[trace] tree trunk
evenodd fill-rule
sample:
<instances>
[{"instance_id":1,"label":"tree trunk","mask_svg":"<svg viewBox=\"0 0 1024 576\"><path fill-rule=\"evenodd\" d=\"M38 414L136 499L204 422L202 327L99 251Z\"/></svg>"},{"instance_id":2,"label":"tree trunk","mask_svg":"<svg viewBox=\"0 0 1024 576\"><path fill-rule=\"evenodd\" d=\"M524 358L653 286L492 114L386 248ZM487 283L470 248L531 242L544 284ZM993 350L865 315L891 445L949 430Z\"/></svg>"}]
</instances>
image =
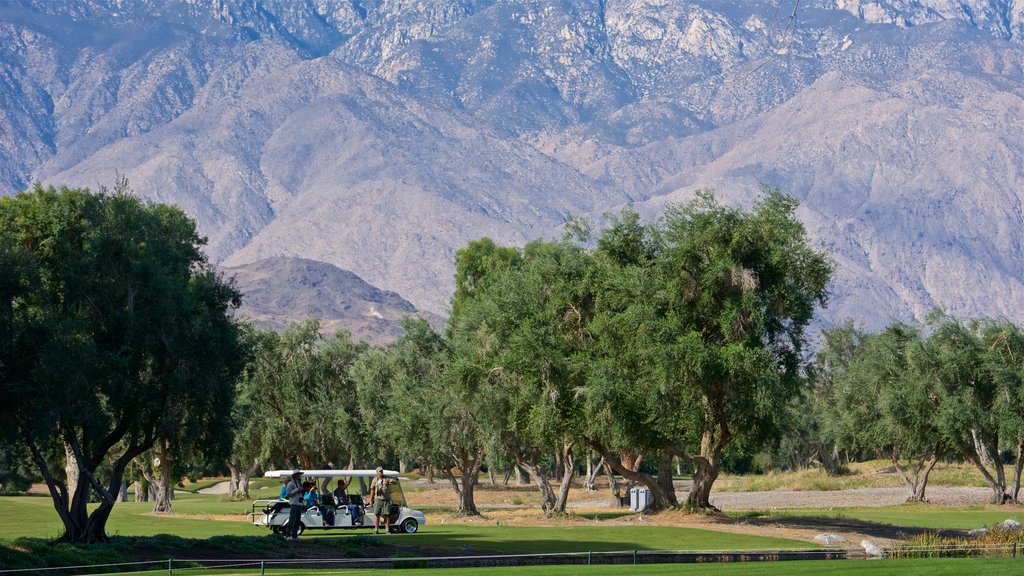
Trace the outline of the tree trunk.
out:
<instances>
[{"instance_id":1,"label":"tree trunk","mask_svg":"<svg viewBox=\"0 0 1024 576\"><path fill-rule=\"evenodd\" d=\"M672 462L673 456L666 451L660 451L658 456L657 481L662 490L675 494L675 488L673 480L673 469Z\"/></svg>"},{"instance_id":2,"label":"tree trunk","mask_svg":"<svg viewBox=\"0 0 1024 576\"><path fill-rule=\"evenodd\" d=\"M478 451L473 452L461 450L452 454L456 464L459 468L460 486L450 468L445 468L450 481L459 497L459 509L455 512L464 516L479 516L480 512L476 508L476 502L473 498L473 491L476 486L476 482L480 475L480 466L482 462L483 454Z\"/></svg>"},{"instance_id":3,"label":"tree trunk","mask_svg":"<svg viewBox=\"0 0 1024 576\"><path fill-rule=\"evenodd\" d=\"M616 480L614 471L606 459L603 457L601 458L602 466L606 475L610 492L613 498L618 502L621 496L618 481Z\"/></svg>"},{"instance_id":4,"label":"tree trunk","mask_svg":"<svg viewBox=\"0 0 1024 576\"><path fill-rule=\"evenodd\" d=\"M517 465L528 472L528 473L534 480L541 493L541 506L545 515L551 514L554 509L556 501L556 497L549 479L546 474L540 466L528 461L517 459Z\"/></svg>"},{"instance_id":5,"label":"tree trunk","mask_svg":"<svg viewBox=\"0 0 1024 576\"><path fill-rule=\"evenodd\" d=\"M259 469L260 465L259 461L254 460L252 464L247 468L241 471L239 481L237 497L243 500L250 500L250 479Z\"/></svg>"},{"instance_id":6,"label":"tree trunk","mask_svg":"<svg viewBox=\"0 0 1024 576\"><path fill-rule=\"evenodd\" d=\"M154 503L153 512L162 513L173 513L171 495L170 493L173 488L172 478L173 470L173 464L171 460L171 453L169 441L163 439L159 441L159 462L160 476L156 478L156 499Z\"/></svg>"},{"instance_id":7,"label":"tree trunk","mask_svg":"<svg viewBox=\"0 0 1024 576\"><path fill-rule=\"evenodd\" d=\"M479 512L476 506L474 496L474 490L479 474L479 465L473 467L469 470L465 469L461 469L462 491L458 513L468 516L478 516Z\"/></svg>"},{"instance_id":8,"label":"tree trunk","mask_svg":"<svg viewBox=\"0 0 1024 576\"><path fill-rule=\"evenodd\" d=\"M229 496L233 497L238 493L241 476L240 463L230 460L226 460L225 464L229 470L230 475L228 491Z\"/></svg>"},{"instance_id":9,"label":"tree trunk","mask_svg":"<svg viewBox=\"0 0 1024 576\"><path fill-rule=\"evenodd\" d=\"M693 459L696 465L693 482L687 501L687 508L697 511L718 511L710 502L710 494L713 484L719 473L719 461L717 456L698 456Z\"/></svg>"},{"instance_id":10,"label":"tree trunk","mask_svg":"<svg viewBox=\"0 0 1024 576\"><path fill-rule=\"evenodd\" d=\"M497 487L497 482L493 473L493 471L492 467L488 466L487 468L487 472L489 480L489 482L492 487Z\"/></svg>"},{"instance_id":11,"label":"tree trunk","mask_svg":"<svg viewBox=\"0 0 1024 576\"><path fill-rule=\"evenodd\" d=\"M456 514L468 516L480 515L474 501L474 490L479 476L482 456L480 452L469 452L461 451L452 455L460 472L458 480L448 466L445 469L450 482L459 499L460 504Z\"/></svg>"},{"instance_id":12,"label":"tree trunk","mask_svg":"<svg viewBox=\"0 0 1024 576\"><path fill-rule=\"evenodd\" d=\"M118 501L123 502L128 502L128 485L126 480L122 479L121 485L119 490Z\"/></svg>"},{"instance_id":13,"label":"tree trunk","mask_svg":"<svg viewBox=\"0 0 1024 576\"><path fill-rule=\"evenodd\" d=\"M509 481L513 472L514 466L516 465L514 465L508 469L504 475L503 482L503 486L508 486Z\"/></svg>"},{"instance_id":14,"label":"tree trunk","mask_svg":"<svg viewBox=\"0 0 1024 576\"><path fill-rule=\"evenodd\" d=\"M598 476L605 467L605 463L603 458L599 458L595 464L594 459L594 455L588 455L587 464L588 467L586 479L584 483L584 489L588 491L597 491L597 486L596 485Z\"/></svg>"},{"instance_id":15,"label":"tree trunk","mask_svg":"<svg viewBox=\"0 0 1024 576\"><path fill-rule=\"evenodd\" d=\"M895 450L890 452L890 460L901 479L909 491L907 502L927 502L926 491L928 479L930 474L942 455L942 449L939 444L920 457L916 458L912 478L899 461L899 453Z\"/></svg>"},{"instance_id":16,"label":"tree trunk","mask_svg":"<svg viewBox=\"0 0 1024 576\"><path fill-rule=\"evenodd\" d=\"M462 498L462 492L458 480L452 472L450 468L446 467L445 469L447 478L453 490L456 494L460 502Z\"/></svg>"},{"instance_id":17,"label":"tree trunk","mask_svg":"<svg viewBox=\"0 0 1024 576\"><path fill-rule=\"evenodd\" d=\"M407 467L406 462L404 459L400 459L399 462L399 474L403 475L407 473Z\"/></svg>"},{"instance_id":18,"label":"tree trunk","mask_svg":"<svg viewBox=\"0 0 1024 576\"><path fill-rule=\"evenodd\" d=\"M152 438L141 438L138 443L131 443L111 463L110 474L107 485L95 477L95 470L106 457L116 441L117 435L113 434L94 448L96 453L90 454L84 453L77 437L73 431L63 431L62 436L71 466L65 465L64 481L54 475L42 451L33 442L26 442L32 459L45 481L56 511L60 517L65 529L62 539L69 542L90 544L110 541L105 532L106 522L115 503L124 478L125 469L131 461L145 450L146 446L152 442ZM90 496L93 492L99 499L99 503L90 513L88 507ZM75 481L71 488L65 483L69 478Z\"/></svg>"},{"instance_id":19,"label":"tree trunk","mask_svg":"<svg viewBox=\"0 0 1024 576\"><path fill-rule=\"evenodd\" d=\"M700 455L694 458L695 468L693 483L687 501L687 508L696 511L718 511L710 502L710 493L714 483L720 472L721 453L731 440L731 434L726 430L720 430L716 441L715 432L707 431L702 435Z\"/></svg>"},{"instance_id":20,"label":"tree trunk","mask_svg":"<svg viewBox=\"0 0 1024 576\"><path fill-rule=\"evenodd\" d=\"M972 451L965 454L965 459L973 463L985 479L992 491L992 495L990 499L990 503L995 504L1005 504L1010 498L1006 493L1006 487L999 482L991 473L984 464L979 456L976 452Z\"/></svg>"},{"instance_id":21,"label":"tree trunk","mask_svg":"<svg viewBox=\"0 0 1024 576\"><path fill-rule=\"evenodd\" d=\"M515 486L522 486L524 483L523 472L522 467L516 466L514 472L515 470Z\"/></svg>"},{"instance_id":22,"label":"tree trunk","mask_svg":"<svg viewBox=\"0 0 1024 576\"><path fill-rule=\"evenodd\" d=\"M1019 503L1019 495L1021 484L1022 471L1024 471L1024 437L1020 440L1019 440L1014 471L1014 478L1012 492L1012 498L1015 503Z\"/></svg>"},{"instance_id":23,"label":"tree trunk","mask_svg":"<svg viewBox=\"0 0 1024 576\"><path fill-rule=\"evenodd\" d=\"M65 463L65 468L66 484L68 492L67 500L73 501L76 492L80 483L79 478L78 464L75 458L72 447L68 442L64 444L66 458Z\"/></svg>"},{"instance_id":24,"label":"tree trunk","mask_svg":"<svg viewBox=\"0 0 1024 576\"><path fill-rule=\"evenodd\" d=\"M566 442L563 447L561 458L563 469L563 473L557 499L554 504L553 511L556 514L564 514L567 506L568 496L575 473L575 463L572 454L573 443Z\"/></svg>"},{"instance_id":25,"label":"tree trunk","mask_svg":"<svg viewBox=\"0 0 1024 576\"><path fill-rule=\"evenodd\" d=\"M651 490L653 498L652 509L661 509L678 506L678 502L674 491L667 491L651 475L632 470L619 459L620 454L614 454L599 444L592 442L591 447L598 452L613 469L627 480L642 484ZM631 462L638 465L639 457Z\"/></svg>"},{"instance_id":26,"label":"tree trunk","mask_svg":"<svg viewBox=\"0 0 1024 576\"><path fill-rule=\"evenodd\" d=\"M132 483L132 488L134 495L134 502L143 502L146 495L145 494L142 487L142 483L136 480Z\"/></svg>"},{"instance_id":27,"label":"tree trunk","mask_svg":"<svg viewBox=\"0 0 1024 576\"><path fill-rule=\"evenodd\" d=\"M941 457L940 452L935 452L929 460L922 472L914 496L917 502L927 502L926 494L926 490L928 483L929 475Z\"/></svg>"}]
</instances>

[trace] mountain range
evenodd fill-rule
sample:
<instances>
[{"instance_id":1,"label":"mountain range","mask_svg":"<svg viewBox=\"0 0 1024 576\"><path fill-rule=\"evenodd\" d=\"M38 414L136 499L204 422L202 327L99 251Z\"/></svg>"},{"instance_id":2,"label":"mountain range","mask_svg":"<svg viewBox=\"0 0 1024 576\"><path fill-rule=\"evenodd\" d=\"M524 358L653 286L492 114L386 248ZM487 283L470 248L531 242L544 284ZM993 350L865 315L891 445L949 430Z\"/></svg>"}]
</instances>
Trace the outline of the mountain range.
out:
<instances>
[{"instance_id":1,"label":"mountain range","mask_svg":"<svg viewBox=\"0 0 1024 576\"><path fill-rule=\"evenodd\" d=\"M1024 320L1024 0L735 1L611 0L0 0L0 193L12 193L36 182L97 187L124 175L141 198L178 204L198 221L213 261L228 268L280 257L314 260L344 269L430 313L445 315L453 287L454 253L469 240L486 236L517 246L533 238L557 236L569 215L601 217L631 203L649 217L709 186L726 202L749 206L763 182L800 198L800 214L816 244L829 250L839 265L825 322L851 318L871 329L895 319L921 318L935 306L963 316L998 316Z\"/></svg>"}]
</instances>

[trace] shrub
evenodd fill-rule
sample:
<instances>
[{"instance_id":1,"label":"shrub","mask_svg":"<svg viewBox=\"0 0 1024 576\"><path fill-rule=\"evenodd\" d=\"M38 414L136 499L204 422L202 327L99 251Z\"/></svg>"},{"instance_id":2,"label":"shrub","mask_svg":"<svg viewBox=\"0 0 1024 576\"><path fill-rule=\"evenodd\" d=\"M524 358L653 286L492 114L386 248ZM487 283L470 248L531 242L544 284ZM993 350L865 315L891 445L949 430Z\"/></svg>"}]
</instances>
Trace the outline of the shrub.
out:
<instances>
[{"instance_id":1,"label":"shrub","mask_svg":"<svg viewBox=\"0 0 1024 576\"><path fill-rule=\"evenodd\" d=\"M989 528L987 532L975 537L943 537L936 533L924 533L894 545L889 552L892 558L933 558L956 557L994 556L1011 555L1018 548L1022 548L1018 553L1024 552L1024 529L1007 529L997 525Z\"/></svg>"}]
</instances>

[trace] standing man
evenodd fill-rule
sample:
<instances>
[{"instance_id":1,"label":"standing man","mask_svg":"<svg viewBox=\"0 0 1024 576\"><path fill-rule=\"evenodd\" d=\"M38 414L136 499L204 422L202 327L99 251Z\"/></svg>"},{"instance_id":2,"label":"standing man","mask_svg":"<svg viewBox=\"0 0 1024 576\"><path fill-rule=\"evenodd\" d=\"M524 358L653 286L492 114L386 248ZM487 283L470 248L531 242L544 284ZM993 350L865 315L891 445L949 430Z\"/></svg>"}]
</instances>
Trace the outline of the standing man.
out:
<instances>
[{"instance_id":1,"label":"standing man","mask_svg":"<svg viewBox=\"0 0 1024 576\"><path fill-rule=\"evenodd\" d=\"M294 469L290 480L286 486L286 495L289 501L290 507L290 514L288 522L286 526L286 539L297 540L299 527L301 523L301 517L304 510L304 489L301 482L302 470Z\"/></svg>"},{"instance_id":2,"label":"standing man","mask_svg":"<svg viewBox=\"0 0 1024 576\"><path fill-rule=\"evenodd\" d=\"M376 475L370 486L370 501L374 516L374 534L378 534L380 519L384 519L385 534L389 531L390 515L390 490L389 486L395 481L384 478L382 467L376 467Z\"/></svg>"}]
</instances>

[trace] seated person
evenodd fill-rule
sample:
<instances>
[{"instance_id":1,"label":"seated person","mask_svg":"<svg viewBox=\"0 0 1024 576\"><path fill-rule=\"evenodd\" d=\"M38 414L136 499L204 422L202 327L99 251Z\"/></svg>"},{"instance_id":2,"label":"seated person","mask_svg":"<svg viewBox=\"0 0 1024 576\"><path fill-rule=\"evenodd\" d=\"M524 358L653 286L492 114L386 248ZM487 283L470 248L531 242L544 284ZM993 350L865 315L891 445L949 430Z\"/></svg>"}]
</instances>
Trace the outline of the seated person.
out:
<instances>
[{"instance_id":1,"label":"seated person","mask_svg":"<svg viewBox=\"0 0 1024 576\"><path fill-rule=\"evenodd\" d=\"M348 509L352 519L352 523L355 524L359 522L359 506L352 503L350 498L345 489L346 485L344 479L339 479L337 483L337 487L333 492L335 501L338 506L345 505Z\"/></svg>"},{"instance_id":2,"label":"seated person","mask_svg":"<svg viewBox=\"0 0 1024 576\"><path fill-rule=\"evenodd\" d=\"M320 496L317 487L312 482L305 482L303 486L305 491L304 494L305 505L309 508L320 505Z\"/></svg>"},{"instance_id":3,"label":"seated person","mask_svg":"<svg viewBox=\"0 0 1024 576\"><path fill-rule=\"evenodd\" d=\"M304 497L305 507L309 509L316 507L321 514L325 526L333 525L334 508L321 506L321 497L318 489L315 483L310 482L306 482L302 485L305 490Z\"/></svg>"},{"instance_id":4,"label":"seated person","mask_svg":"<svg viewBox=\"0 0 1024 576\"><path fill-rule=\"evenodd\" d=\"M284 508L289 506L287 495L287 483L289 479L285 478L279 495L278 502L276 502L270 506L270 512L280 512Z\"/></svg>"}]
</instances>

